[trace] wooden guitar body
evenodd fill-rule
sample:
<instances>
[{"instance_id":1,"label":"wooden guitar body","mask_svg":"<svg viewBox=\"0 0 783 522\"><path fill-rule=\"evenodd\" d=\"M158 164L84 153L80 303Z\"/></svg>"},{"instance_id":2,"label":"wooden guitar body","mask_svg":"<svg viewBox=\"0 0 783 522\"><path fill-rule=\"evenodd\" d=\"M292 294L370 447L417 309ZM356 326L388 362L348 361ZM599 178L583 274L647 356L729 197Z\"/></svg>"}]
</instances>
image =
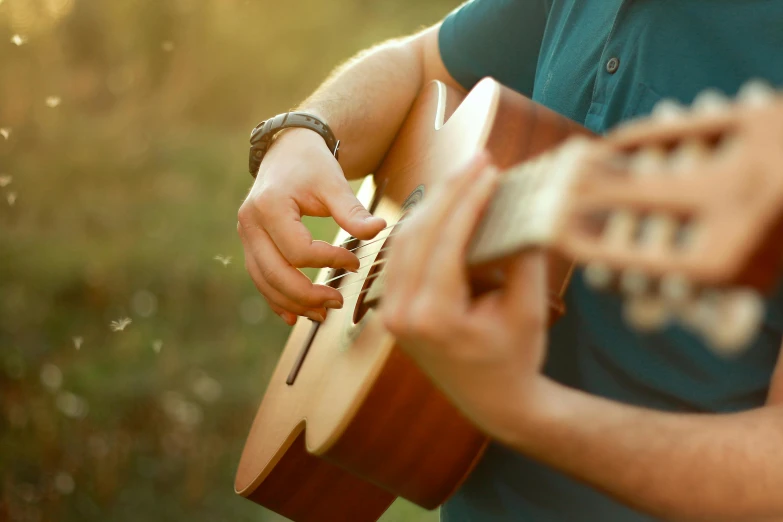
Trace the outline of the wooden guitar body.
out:
<instances>
[{"instance_id":1,"label":"wooden guitar body","mask_svg":"<svg viewBox=\"0 0 783 522\"><path fill-rule=\"evenodd\" d=\"M378 266L334 281L346 297L343 309L330 311L327 320L319 326L302 317L295 326L282 354L251 429L236 476L236 492L296 522L371 522L377 520L398 495L428 509L439 506L458 488L480 458L488 439L455 409L396 345L393 338L385 331L373 307L372 284L381 287ZM466 97L435 81L418 98L374 179L375 190L366 184L359 196L391 225L423 196L434 181L451 173L482 149L488 150L499 167L508 167L553 147L570 135L588 131L491 80L484 80ZM572 263L552 256L550 289L554 297L562 295L570 273ZM374 242L352 242L364 266L370 266L382 253L383 240ZM325 282L332 274L325 270L318 279ZM338 237L338 244L348 238L343 234ZM393 227L382 234L393 235Z\"/></svg>"}]
</instances>

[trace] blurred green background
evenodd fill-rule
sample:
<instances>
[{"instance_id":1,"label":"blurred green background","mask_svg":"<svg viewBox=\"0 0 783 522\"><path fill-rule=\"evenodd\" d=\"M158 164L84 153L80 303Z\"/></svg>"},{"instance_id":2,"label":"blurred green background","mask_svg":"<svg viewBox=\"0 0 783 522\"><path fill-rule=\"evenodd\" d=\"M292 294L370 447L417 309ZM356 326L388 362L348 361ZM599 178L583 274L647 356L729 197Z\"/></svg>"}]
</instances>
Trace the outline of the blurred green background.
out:
<instances>
[{"instance_id":1,"label":"blurred green background","mask_svg":"<svg viewBox=\"0 0 783 522\"><path fill-rule=\"evenodd\" d=\"M411 32L441 18L459 0L307 0L283 2L265 0L0 0L0 521L268 521L282 519L233 494L233 476L247 430L289 328L265 306L244 270L241 245L236 235L236 212L252 181L246 170L248 132L259 120L295 106L339 63L361 49L387 38ZM383 521L434 521L437 516L398 501ZM335 233L334 225L321 219L313 224L317 236L327 239Z\"/></svg>"}]
</instances>

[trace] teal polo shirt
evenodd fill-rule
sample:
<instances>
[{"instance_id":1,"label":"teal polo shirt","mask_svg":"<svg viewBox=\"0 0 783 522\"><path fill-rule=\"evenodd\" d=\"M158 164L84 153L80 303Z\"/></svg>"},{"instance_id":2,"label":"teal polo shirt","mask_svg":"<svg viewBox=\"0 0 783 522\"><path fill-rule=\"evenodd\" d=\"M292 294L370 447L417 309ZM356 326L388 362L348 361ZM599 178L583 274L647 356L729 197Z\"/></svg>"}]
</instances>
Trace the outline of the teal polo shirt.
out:
<instances>
[{"instance_id":1,"label":"teal polo shirt","mask_svg":"<svg viewBox=\"0 0 783 522\"><path fill-rule=\"evenodd\" d=\"M783 85L783 0L473 0L451 13L440 28L439 45L444 62L451 75L467 89L487 75L601 134L624 120L647 114L660 98L674 98L687 105L704 88L717 88L732 97L747 79L762 78L777 86ZM578 271L566 295L568 314L552 329L546 373L569 386L618 401L663 410L685 412L731 412L763 405L780 348L783 328L783 292L778 291L768 300L766 321L747 352L730 361L714 355L697 337L674 325L652 335L633 332L621 319L621 303L615 295L591 291ZM598 491L498 445L492 445L467 482L440 511L444 522L637 522L654 520L619 504Z\"/></svg>"}]
</instances>

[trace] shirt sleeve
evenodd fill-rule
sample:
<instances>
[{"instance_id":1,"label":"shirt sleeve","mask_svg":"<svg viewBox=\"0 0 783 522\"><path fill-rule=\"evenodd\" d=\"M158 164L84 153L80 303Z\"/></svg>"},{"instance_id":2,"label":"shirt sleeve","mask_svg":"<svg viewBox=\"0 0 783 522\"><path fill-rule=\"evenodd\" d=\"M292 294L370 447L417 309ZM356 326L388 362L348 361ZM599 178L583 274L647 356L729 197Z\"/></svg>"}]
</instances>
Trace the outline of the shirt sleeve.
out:
<instances>
[{"instance_id":1,"label":"shirt sleeve","mask_svg":"<svg viewBox=\"0 0 783 522\"><path fill-rule=\"evenodd\" d=\"M439 31L439 47L442 59L449 73L466 89L471 89L478 81L487 76L491 76L503 84L528 96L532 95L539 53L548 15L547 0L471 0L447 15Z\"/></svg>"}]
</instances>

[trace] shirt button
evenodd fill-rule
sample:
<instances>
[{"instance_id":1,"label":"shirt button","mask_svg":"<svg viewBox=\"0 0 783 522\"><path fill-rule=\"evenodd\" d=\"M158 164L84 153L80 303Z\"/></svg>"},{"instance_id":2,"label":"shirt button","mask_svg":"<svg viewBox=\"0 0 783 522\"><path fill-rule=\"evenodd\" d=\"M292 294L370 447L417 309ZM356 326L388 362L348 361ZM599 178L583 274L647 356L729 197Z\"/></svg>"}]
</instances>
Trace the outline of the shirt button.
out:
<instances>
[{"instance_id":1,"label":"shirt button","mask_svg":"<svg viewBox=\"0 0 783 522\"><path fill-rule=\"evenodd\" d=\"M609 74L613 74L619 69L620 63L619 59L616 57L611 57L606 64L606 70Z\"/></svg>"}]
</instances>

